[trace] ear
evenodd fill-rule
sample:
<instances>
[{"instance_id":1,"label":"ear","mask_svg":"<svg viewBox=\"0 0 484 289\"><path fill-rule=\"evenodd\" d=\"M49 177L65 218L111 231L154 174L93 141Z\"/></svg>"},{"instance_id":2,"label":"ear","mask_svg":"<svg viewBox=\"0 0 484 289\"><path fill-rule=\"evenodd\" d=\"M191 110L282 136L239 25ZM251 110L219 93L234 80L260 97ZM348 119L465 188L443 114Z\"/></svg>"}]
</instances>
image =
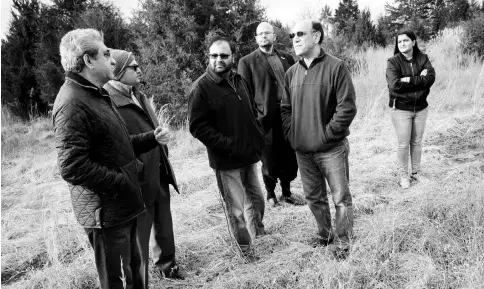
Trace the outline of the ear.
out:
<instances>
[{"instance_id":1,"label":"ear","mask_svg":"<svg viewBox=\"0 0 484 289\"><path fill-rule=\"evenodd\" d=\"M88 67L90 69L94 68L93 67L92 61L90 56L88 54L84 54L83 56L83 60L87 68Z\"/></svg>"}]
</instances>

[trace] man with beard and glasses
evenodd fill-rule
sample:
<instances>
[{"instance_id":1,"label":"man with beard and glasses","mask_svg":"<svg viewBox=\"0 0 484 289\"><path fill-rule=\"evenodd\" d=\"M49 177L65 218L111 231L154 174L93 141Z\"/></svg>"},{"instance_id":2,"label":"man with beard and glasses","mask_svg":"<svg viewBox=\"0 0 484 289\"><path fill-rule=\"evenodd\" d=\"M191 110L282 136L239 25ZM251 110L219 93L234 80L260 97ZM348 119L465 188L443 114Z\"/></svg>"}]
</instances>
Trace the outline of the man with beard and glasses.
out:
<instances>
[{"instance_id":1,"label":"man with beard and glasses","mask_svg":"<svg viewBox=\"0 0 484 289\"><path fill-rule=\"evenodd\" d=\"M253 95L246 81L238 74L231 70L234 60L234 46L227 38L215 37L209 47L209 64L205 73L193 83L189 96L189 127L191 134L206 146L209 160L209 165L214 169L219 189L225 205L225 210L231 230L244 258L248 261L253 261L257 260L251 249L251 242L256 236L265 234L263 222L264 206L263 194L257 174L256 165L260 158L264 144L264 136L257 120L257 113Z\"/></svg>"},{"instance_id":2,"label":"man with beard and glasses","mask_svg":"<svg viewBox=\"0 0 484 289\"><path fill-rule=\"evenodd\" d=\"M294 205L305 205L304 201L300 196L292 194L290 190L290 182L296 178L298 167L295 152L288 141L284 139L282 131L282 124L280 108L284 85L284 74L295 62L291 55L275 48L274 44L276 37L272 25L266 22L262 22L258 25L255 38L259 48L239 60L238 71L247 82L254 93L258 111L258 118L264 128L266 143L262 155L262 174L267 193L267 202L272 207L278 206L278 201L274 190L279 179L282 192L281 201Z\"/></svg>"}]
</instances>

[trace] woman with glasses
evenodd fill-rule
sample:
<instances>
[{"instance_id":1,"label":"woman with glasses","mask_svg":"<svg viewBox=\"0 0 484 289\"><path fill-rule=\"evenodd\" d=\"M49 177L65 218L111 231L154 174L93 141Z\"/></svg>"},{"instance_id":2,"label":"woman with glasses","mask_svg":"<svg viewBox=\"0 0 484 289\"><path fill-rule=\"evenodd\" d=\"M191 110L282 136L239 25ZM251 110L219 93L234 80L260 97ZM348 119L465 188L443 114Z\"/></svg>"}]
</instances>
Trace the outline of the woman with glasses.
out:
<instances>
[{"instance_id":1,"label":"woman with glasses","mask_svg":"<svg viewBox=\"0 0 484 289\"><path fill-rule=\"evenodd\" d=\"M392 108L391 115L392 122L396 132L398 141L397 156L399 166L398 173L400 178L399 183L402 188L410 188L410 181L418 181L420 177L420 167L422 148L422 140L428 114L428 108L427 97L435 80L435 71L427 55L421 52L417 44L416 36L413 31L407 29L403 29L398 32L395 42L394 56L389 59L387 63L386 78L389 90L389 106ZM409 154L411 162L411 173L410 175L408 166Z\"/></svg>"}]
</instances>

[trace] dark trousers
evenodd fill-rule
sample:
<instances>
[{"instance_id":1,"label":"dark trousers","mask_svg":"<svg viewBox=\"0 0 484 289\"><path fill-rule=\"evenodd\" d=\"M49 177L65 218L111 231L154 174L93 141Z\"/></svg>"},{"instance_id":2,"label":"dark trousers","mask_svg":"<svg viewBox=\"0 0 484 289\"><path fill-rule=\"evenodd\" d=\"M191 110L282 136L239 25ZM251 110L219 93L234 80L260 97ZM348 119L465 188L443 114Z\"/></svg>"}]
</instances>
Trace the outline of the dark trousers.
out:
<instances>
[{"instance_id":1,"label":"dark trousers","mask_svg":"<svg viewBox=\"0 0 484 289\"><path fill-rule=\"evenodd\" d=\"M132 289L143 288L139 270L141 261L136 240L136 234L137 220L134 219L126 223L113 227L97 229L85 228L90 243L94 250L95 260L101 286L102 289Z\"/></svg>"},{"instance_id":2,"label":"dark trousers","mask_svg":"<svg viewBox=\"0 0 484 289\"><path fill-rule=\"evenodd\" d=\"M282 121L278 113L272 129L266 136L266 143L262 155L262 168L261 168L263 179L267 192L267 199L275 198L274 190L276 186L278 177L282 188L287 188L287 190L282 190L283 196L289 197L290 193L289 188L290 182L294 180L297 176L298 165L295 152L288 141L284 140L282 129Z\"/></svg>"},{"instance_id":3,"label":"dark trousers","mask_svg":"<svg viewBox=\"0 0 484 289\"><path fill-rule=\"evenodd\" d=\"M166 265L173 262L175 259L175 247L172 218L170 206L170 196L169 192L166 196L158 195L153 204L146 206L146 212L142 214L138 217L138 234L137 239L141 257L141 261L140 274L145 286L144 288L148 288L148 276L149 254L149 244L151 239L154 264L161 270ZM166 192L168 192L168 186L166 184Z\"/></svg>"}]
</instances>

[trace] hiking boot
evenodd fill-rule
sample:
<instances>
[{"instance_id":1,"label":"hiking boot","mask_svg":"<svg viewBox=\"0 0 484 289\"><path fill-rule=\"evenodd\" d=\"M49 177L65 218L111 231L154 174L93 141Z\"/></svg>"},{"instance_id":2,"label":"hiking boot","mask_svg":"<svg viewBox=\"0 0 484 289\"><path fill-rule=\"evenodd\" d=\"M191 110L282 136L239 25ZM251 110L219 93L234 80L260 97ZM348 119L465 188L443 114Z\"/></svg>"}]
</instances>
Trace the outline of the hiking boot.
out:
<instances>
[{"instance_id":1,"label":"hiking boot","mask_svg":"<svg viewBox=\"0 0 484 289\"><path fill-rule=\"evenodd\" d=\"M410 179L407 177L401 177L400 180L399 185L404 189L406 189L410 187Z\"/></svg>"}]
</instances>

